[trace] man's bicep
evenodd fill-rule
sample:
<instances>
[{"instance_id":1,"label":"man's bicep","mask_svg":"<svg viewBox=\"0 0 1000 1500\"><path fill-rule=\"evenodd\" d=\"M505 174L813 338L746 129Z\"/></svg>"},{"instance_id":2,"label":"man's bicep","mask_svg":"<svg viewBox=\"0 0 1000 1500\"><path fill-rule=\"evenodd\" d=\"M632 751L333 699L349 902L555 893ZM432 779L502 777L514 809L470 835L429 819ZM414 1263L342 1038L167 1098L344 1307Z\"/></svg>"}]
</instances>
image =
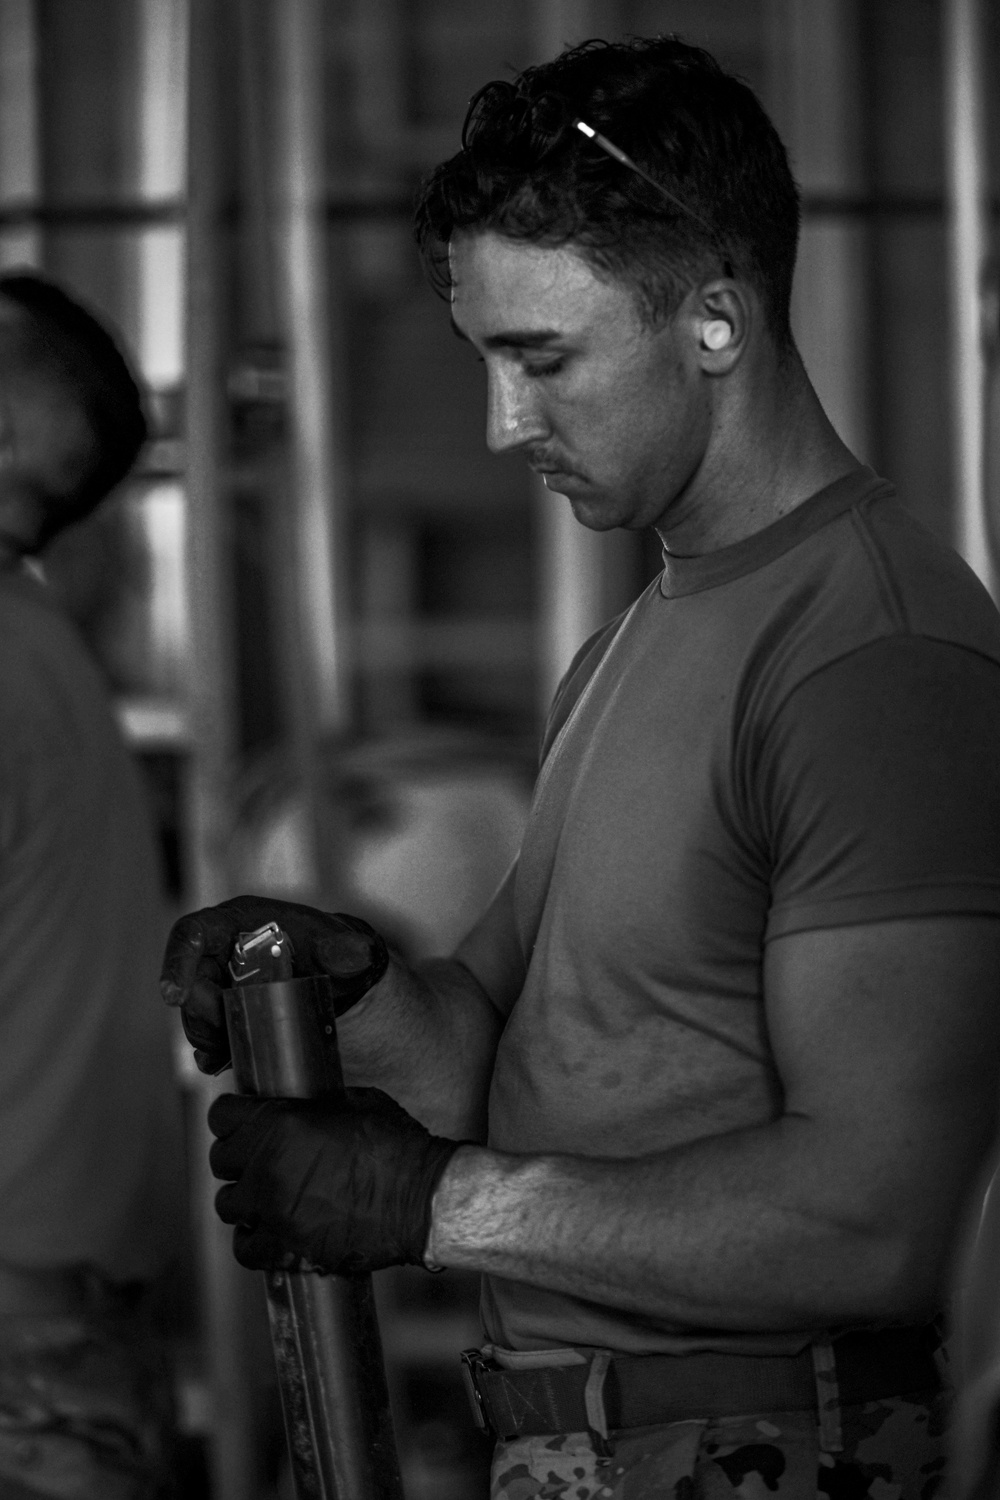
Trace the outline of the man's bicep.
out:
<instances>
[{"instance_id":1,"label":"man's bicep","mask_svg":"<svg viewBox=\"0 0 1000 1500\"><path fill-rule=\"evenodd\" d=\"M773 941L766 948L764 972L766 1014L774 1056L784 1090L786 1114L808 1121L822 1142L828 1192L848 1212L871 1218L874 1228L929 1235L928 1251L950 1232L952 1219L991 1139L1000 1072L1000 918L939 915L796 933Z\"/></svg>"},{"instance_id":2,"label":"man's bicep","mask_svg":"<svg viewBox=\"0 0 1000 1500\"><path fill-rule=\"evenodd\" d=\"M511 867L486 911L456 949L453 957L470 971L498 1011L505 1017L509 1014L523 987L525 976L525 964L515 920L514 893L517 866L516 862Z\"/></svg>"},{"instance_id":3,"label":"man's bicep","mask_svg":"<svg viewBox=\"0 0 1000 1500\"><path fill-rule=\"evenodd\" d=\"M756 833L770 867L770 904L766 934L771 940L794 932L947 914L1000 914L1000 664L961 647L920 637L900 636L882 639L831 664L801 684L772 719L752 769L756 792Z\"/></svg>"}]
</instances>

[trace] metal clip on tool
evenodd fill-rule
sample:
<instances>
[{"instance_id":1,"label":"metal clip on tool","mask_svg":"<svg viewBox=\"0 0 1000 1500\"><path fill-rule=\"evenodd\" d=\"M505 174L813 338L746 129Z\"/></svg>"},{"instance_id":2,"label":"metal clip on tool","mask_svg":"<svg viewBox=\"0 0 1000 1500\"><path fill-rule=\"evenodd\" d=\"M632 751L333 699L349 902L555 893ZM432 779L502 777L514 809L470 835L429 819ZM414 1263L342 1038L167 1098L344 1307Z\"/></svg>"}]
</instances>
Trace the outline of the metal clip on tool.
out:
<instances>
[{"instance_id":1,"label":"metal clip on tool","mask_svg":"<svg viewBox=\"0 0 1000 1500\"><path fill-rule=\"evenodd\" d=\"M344 1277L303 1272L267 1272L265 1276L268 1310L287 1438L297 1500L403 1500L371 1276ZM239 937L229 966L235 985L223 995L237 1090L245 1094L307 1098L342 1091L343 1083L336 1038L334 981L326 976L293 979L290 939L273 923Z\"/></svg>"}]
</instances>

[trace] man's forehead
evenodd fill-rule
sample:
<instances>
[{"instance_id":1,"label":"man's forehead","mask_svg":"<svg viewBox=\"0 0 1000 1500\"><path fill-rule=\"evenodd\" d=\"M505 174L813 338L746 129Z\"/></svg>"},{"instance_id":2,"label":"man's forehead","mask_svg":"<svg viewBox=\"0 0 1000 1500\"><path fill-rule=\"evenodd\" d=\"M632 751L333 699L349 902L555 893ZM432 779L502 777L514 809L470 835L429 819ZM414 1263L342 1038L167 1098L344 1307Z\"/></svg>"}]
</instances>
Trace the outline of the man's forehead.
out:
<instances>
[{"instance_id":1,"label":"man's forehead","mask_svg":"<svg viewBox=\"0 0 1000 1500\"><path fill-rule=\"evenodd\" d=\"M491 230L455 234L449 244L449 263L453 291L478 285L484 281L496 286L529 278L538 290L548 284L557 285L569 279L574 285L586 285L597 279L580 251L571 244L552 246L506 236Z\"/></svg>"},{"instance_id":2,"label":"man's forehead","mask_svg":"<svg viewBox=\"0 0 1000 1500\"><path fill-rule=\"evenodd\" d=\"M477 339L512 329L527 332L579 326L607 310L630 300L626 289L598 276L574 246L546 246L486 231L474 234L466 232L453 237L449 247L452 313L457 331Z\"/></svg>"}]
</instances>

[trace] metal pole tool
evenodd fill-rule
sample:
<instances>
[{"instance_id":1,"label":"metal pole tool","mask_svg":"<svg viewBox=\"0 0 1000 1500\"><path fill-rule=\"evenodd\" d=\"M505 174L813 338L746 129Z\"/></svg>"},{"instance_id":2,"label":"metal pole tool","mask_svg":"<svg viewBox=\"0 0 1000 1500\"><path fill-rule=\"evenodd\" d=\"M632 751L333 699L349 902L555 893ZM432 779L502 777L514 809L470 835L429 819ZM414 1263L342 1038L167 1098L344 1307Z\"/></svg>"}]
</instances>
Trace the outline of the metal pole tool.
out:
<instances>
[{"instance_id":1,"label":"metal pole tool","mask_svg":"<svg viewBox=\"0 0 1000 1500\"><path fill-rule=\"evenodd\" d=\"M345 1277L311 1273L266 1272L267 1304L288 1445L297 1500L403 1500L371 1276ZM291 978L291 945L275 923L239 938L230 966L236 984L223 994L237 1091L256 1095L307 1098L338 1093L344 1088L336 1037L335 986L330 977Z\"/></svg>"}]
</instances>

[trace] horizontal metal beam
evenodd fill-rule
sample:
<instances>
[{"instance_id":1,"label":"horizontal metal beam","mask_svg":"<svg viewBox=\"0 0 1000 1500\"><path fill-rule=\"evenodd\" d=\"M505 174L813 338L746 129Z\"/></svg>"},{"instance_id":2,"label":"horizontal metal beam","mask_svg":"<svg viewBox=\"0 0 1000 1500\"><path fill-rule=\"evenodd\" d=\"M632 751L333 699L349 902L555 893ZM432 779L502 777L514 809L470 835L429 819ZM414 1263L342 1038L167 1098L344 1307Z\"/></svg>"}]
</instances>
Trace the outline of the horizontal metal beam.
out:
<instances>
[{"instance_id":1,"label":"horizontal metal beam","mask_svg":"<svg viewBox=\"0 0 1000 1500\"><path fill-rule=\"evenodd\" d=\"M182 198L165 200L95 201L72 203L42 203L19 201L0 204L0 231L32 225L54 228L138 228L185 223L188 207ZM322 212L328 222L351 222L368 219L410 219L413 211L412 198L395 196L375 199L360 198L328 199L322 206ZM227 228L240 223L245 214L238 202L232 201L220 207L219 222Z\"/></svg>"},{"instance_id":2,"label":"horizontal metal beam","mask_svg":"<svg viewBox=\"0 0 1000 1500\"><path fill-rule=\"evenodd\" d=\"M0 230L36 225L43 227L66 228L119 227L123 228L155 226L183 223L187 217L187 205L180 199L163 200L136 200L128 202L97 201L73 203L45 203L17 201L0 204Z\"/></svg>"},{"instance_id":3,"label":"horizontal metal beam","mask_svg":"<svg viewBox=\"0 0 1000 1500\"><path fill-rule=\"evenodd\" d=\"M22 201L0 204L0 231L35 225L56 229L101 228L138 228L185 223L188 208L182 199L123 202L35 203ZM854 195L804 194L801 207L805 219L943 219L946 210L944 194L915 192ZM377 198L327 198L322 210L328 223L357 222L368 220L410 220L414 202L408 197L396 195ZM222 207L219 223L229 226L242 221L242 208L234 202ZM994 198L988 207L992 216L1000 221L1000 198Z\"/></svg>"}]
</instances>

